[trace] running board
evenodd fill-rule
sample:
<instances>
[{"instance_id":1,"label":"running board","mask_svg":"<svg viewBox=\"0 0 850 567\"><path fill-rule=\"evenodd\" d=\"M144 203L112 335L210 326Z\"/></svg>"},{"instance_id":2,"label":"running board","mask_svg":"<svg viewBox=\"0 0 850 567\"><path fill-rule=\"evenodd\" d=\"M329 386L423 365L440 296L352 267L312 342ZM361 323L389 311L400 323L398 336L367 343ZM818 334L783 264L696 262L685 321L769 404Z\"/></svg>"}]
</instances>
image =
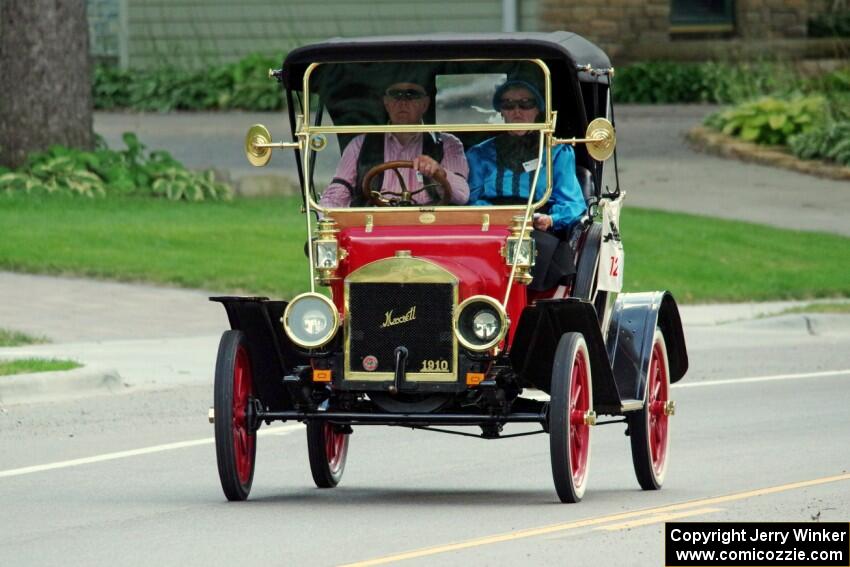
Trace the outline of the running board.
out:
<instances>
[{"instance_id":1,"label":"running board","mask_svg":"<svg viewBox=\"0 0 850 567\"><path fill-rule=\"evenodd\" d=\"M644 402L641 400L629 399L625 399L621 401L621 413L625 413L637 411L641 410L644 406Z\"/></svg>"}]
</instances>

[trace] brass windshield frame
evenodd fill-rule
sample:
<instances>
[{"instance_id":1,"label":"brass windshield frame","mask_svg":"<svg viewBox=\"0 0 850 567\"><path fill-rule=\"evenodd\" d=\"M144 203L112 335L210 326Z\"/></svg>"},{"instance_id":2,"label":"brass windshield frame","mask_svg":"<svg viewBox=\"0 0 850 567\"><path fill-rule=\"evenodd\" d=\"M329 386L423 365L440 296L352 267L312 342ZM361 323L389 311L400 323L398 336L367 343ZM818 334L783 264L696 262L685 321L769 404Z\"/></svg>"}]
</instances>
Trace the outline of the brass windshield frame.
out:
<instances>
[{"instance_id":1,"label":"brass windshield frame","mask_svg":"<svg viewBox=\"0 0 850 567\"><path fill-rule=\"evenodd\" d=\"M340 213L353 212L363 213L367 211L371 214L385 212L379 207L352 207L338 208L324 207L314 200L312 188L308 186L311 175L309 155L313 150L308 142L312 136L334 134L404 133L536 131L540 133L538 160L539 164L545 145L547 181L545 193L538 201L532 203L532 212L537 210L547 202L552 193L552 139L555 130L556 113L552 111L551 88L551 74L547 65L540 59L508 58L491 59L452 59L453 62L510 62L528 62L537 65L543 72L545 109L543 122L535 123L491 124L438 124L400 125L311 126L309 119L311 115L310 100L310 78L313 72L322 65L339 63L313 63L308 66L303 76L302 111L296 136L304 141L302 159L305 183L303 189L307 208L335 217ZM428 210L453 211L480 211L484 209L506 210L519 212L526 209L528 205L493 205L489 206L448 205L440 207L421 207ZM383 63L438 63L444 60L427 59L415 61L351 61L345 63L364 63L368 62ZM540 170L538 166L531 187L537 187ZM398 209L387 208L386 214Z\"/></svg>"},{"instance_id":2,"label":"brass windshield frame","mask_svg":"<svg viewBox=\"0 0 850 567\"><path fill-rule=\"evenodd\" d=\"M324 207L314 200L312 186L311 154L314 150L310 142L313 136L323 136L327 134L359 134L401 132L407 133L450 132L481 132L534 131L539 132L537 167L531 184L527 203L523 205L501 205L483 206L453 205L438 207L410 207L414 210L445 212L452 216L458 213L489 211L515 211L522 214L522 221L519 237L519 242L530 236L530 221L534 212L543 206L551 196L553 185L552 152L557 113L552 110L551 74L547 65L540 59L510 58L495 59L485 58L452 60L458 62L508 61L533 63L541 69L544 79L544 93L545 109L543 122L535 123L492 124L463 124L344 126L311 126L310 121L310 77L315 70L325 63L313 63L308 66L303 76L303 90L301 114L296 133L301 149L304 200L308 235L312 235L312 211L339 219L351 214L360 215L367 214L377 217L396 213L399 209L392 207L356 207L336 208ZM546 147L546 188L541 198L535 202L534 198L540 173L540 165ZM511 268L502 305L506 307L516 278L519 255L515 255ZM312 246L308 246L308 256L311 292L315 292L316 281ZM423 63L438 63L442 60L427 59L416 61L380 61L380 63L414 62ZM349 63L365 63L371 61L350 61Z\"/></svg>"}]
</instances>

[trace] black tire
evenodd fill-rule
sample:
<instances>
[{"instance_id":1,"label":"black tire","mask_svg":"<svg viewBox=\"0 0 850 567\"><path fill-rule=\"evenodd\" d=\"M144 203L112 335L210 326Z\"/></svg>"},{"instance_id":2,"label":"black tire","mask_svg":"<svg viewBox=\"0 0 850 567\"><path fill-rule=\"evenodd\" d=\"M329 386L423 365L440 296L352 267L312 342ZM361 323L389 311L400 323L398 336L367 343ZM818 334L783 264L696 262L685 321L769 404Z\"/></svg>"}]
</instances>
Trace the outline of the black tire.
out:
<instances>
[{"instance_id":1,"label":"black tire","mask_svg":"<svg viewBox=\"0 0 850 567\"><path fill-rule=\"evenodd\" d=\"M562 335L556 350L552 373L549 412L550 452L553 478L557 494L563 503L578 503L584 495L590 458L590 425L584 421L593 407L590 362L586 343L581 333L571 332Z\"/></svg>"},{"instance_id":2,"label":"black tire","mask_svg":"<svg viewBox=\"0 0 850 567\"><path fill-rule=\"evenodd\" d=\"M346 462L349 440L349 435L340 431L337 426L325 421L309 421L307 425L307 432L308 452L311 472L315 483L318 488L334 488L342 478Z\"/></svg>"},{"instance_id":3,"label":"black tire","mask_svg":"<svg viewBox=\"0 0 850 567\"><path fill-rule=\"evenodd\" d=\"M633 465L638 482L644 490L659 490L665 479L669 457L669 417L665 411L670 392L669 369L665 339L660 329L656 329L644 397L644 407L640 411L628 414L628 425L631 444Z\"/></svg>"},{"instance_id":4,"label":"black tire","mask_svg":"<svg viewBox=\"0 0 850 567\"><path fill-rule=\"evenodd\" d=\"M214 422L216 451L219 476L223 491L228 500L239 501L247 499L252 485L256 453L256 433L250 429L246 416L248 406L253 396L253 385L247 339L241 331L231 330L223 334L220 342L215 371L214 402Z\"/></svg>"}]
</instances>

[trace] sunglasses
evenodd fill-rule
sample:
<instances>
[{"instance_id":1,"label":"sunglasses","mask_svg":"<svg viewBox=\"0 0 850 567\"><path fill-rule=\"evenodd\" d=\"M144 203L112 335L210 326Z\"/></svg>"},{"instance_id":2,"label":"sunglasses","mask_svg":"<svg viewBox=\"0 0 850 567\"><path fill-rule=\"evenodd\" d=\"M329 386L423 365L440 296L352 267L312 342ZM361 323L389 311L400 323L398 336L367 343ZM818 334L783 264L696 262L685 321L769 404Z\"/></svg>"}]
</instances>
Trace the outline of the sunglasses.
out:
<instances>
[{"instance_id":1,"label":"sunglasses","mask_svg":"<svg viewBox=\"0 0 850 567\"><path fill-rule=\"evenodd\" d=\"M508 99L502 99L500 102L500 110L513 110L517 108L524 110L528 110L537 108L537 103L535 99L525 98L516 100Z\"/></svg>"},{"instance_id":2,"label":"sunglasses","mask_svg":"<svg viewBox=\"0 0 850 567\"><path fill-rule=\"evenodd\" d=\"M411 101L423 99L428 95L424 92L416 89L389 89L385 92L385 96L394 100L395 101Z\"/></svg>"}]
</instances>

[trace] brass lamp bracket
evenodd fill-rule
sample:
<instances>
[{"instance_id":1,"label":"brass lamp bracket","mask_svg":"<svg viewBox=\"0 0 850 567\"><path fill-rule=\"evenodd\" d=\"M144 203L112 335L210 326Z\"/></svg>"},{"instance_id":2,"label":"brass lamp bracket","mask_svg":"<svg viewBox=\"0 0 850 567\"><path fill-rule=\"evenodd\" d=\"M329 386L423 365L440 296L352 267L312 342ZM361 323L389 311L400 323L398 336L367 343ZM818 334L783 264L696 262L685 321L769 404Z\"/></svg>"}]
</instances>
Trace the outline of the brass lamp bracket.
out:
<instances>
[{"instance_id":1,"label":"brass lamp bracket","mask_svg":"<svg viewBox=\"0 0 850 567\"><path fill-rule=\"evenodd\" d=\"M582 72L588 73L592 76L600 76L605 75L613 77L615 73L615 69L613 67L607 68L595 68L590 64L583 65L577 65L576 67L577 71Z\"/></svg>"},{"instance_id":2,"label":"brass lamp bracket","mask_svg":"<svg viewBox=\"0 0 850 567\"><path fill-rule=\"evenodd\" d=\"M271 150L283 148L296 149L302 148L300 142L272 142L270 133L266 127L260 124L256 124L250 127L246 136L245 145L246 157L251 164L258 167L265 166L271 160Z\"/></svg>"},{"instance_id":3,"label":"brass lamp bracket","mask_svg":"<svg viewBox=\"0 0 850 567\"><path fill-rule=\"evenodd\" d=\"M598 161L605 161L612 155L616 146L616 137L613 126L606 118L596 118L588 125L585 138L569 138L565 139L553 138L552 145L573 144L582 143L586 144L588 152L592 158Z\"/></svg>"}]
</instances>

